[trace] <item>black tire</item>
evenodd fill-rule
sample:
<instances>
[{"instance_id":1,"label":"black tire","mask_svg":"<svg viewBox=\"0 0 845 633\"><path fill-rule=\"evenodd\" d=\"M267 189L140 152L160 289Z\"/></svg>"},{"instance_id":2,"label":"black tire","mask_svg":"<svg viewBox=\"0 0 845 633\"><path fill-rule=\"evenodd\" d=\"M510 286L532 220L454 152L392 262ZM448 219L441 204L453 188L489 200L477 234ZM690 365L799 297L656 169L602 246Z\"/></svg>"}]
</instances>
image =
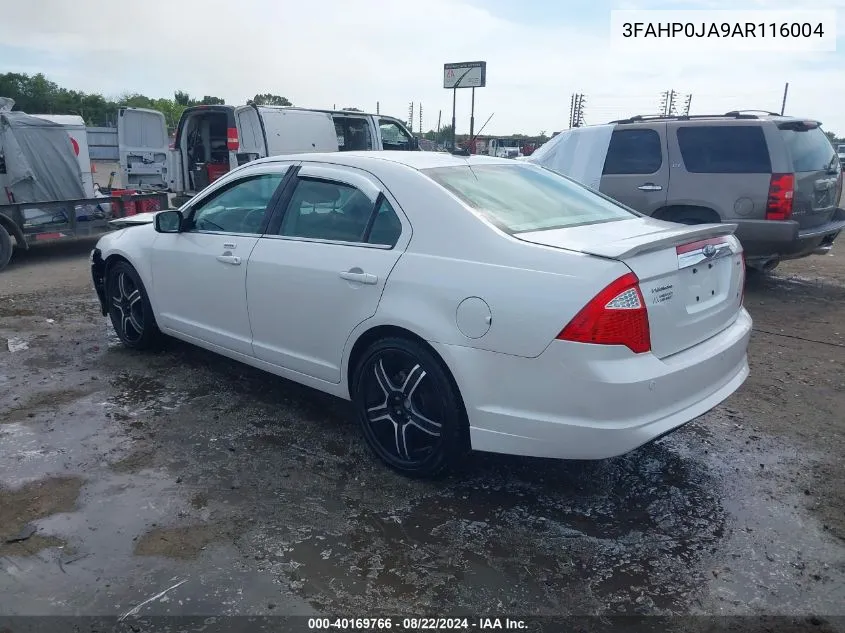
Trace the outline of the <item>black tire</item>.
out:
<instances>
[{"instance_id":1,"label":"black tire","mask_svg":"<svg viewBox=\"0 0 845 633\"><path fill-rule=\"evenodd\" d=\"M444 474L469 451L468 426L463 402L451 377L439 359L423 345L407 338L391 337L373 343L361 357L354 371L352 385L352 398L366 442L377 456L391 468L409 477L432 478Z\"/></svg>"},{"instance_id":2,"label":"black tire","mask_svg":"<svg viewBox=\"0 0 845 633\"><path fill-rule=\"evenodd\" d=\"M157 325L146 291L140 278L134 268L125 261L119 261L109 266L106 282L106 299L112 324L118 337L126 347L138 350L150 349L159 345L163 337Z\"/></svg>"},{"instance_id":3,"label":"black tire","mask_svg":"<svg viewBox=\"0 0 845 633\"><path fill-rule=\"evenodd\" d=\"M5 227L0 223L0 270L3 270L8 264L11 259L13 248L11 236Z\"/></svg>"}]
</instances>

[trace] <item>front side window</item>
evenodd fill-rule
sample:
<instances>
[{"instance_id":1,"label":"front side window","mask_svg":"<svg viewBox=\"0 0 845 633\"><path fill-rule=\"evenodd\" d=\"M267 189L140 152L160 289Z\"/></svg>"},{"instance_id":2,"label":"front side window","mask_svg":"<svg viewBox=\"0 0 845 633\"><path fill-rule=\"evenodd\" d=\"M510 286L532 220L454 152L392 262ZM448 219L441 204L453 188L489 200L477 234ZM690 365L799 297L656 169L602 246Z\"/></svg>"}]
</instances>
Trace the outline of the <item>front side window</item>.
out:
<instances>
[{"instance_id":1,"label":"front side window","mask_svg":"<svg viewBox=\"0 0 845 633\"><path fill-rule=\"evenodd\" d=\"M768 148L762 128L758 126L745 126L723 125L721 126L686 126L677 128L677 138L681 154L686 170L691 173L749 174L754 173L770 173L772 169Z\"/></svg>"},{"instance_id":2,"label":"front side window","mask_svg":"<svg viewBox=\"0 0 845 633\"><path fill-rule=\"evenodd\" d=\"M557 173L525 163L516 165L461 165L421 170L427 175L503 231L513 234L523 232L561 228L633 218L637 216L620 205Z\"/></svg>"},{"instance_id":3,"label":"front side window","mask_svg":"<svg viewBox=\"0 0 845 633\"><path fill-rule=\"evenodd\" d=\"M388 119L379 119L380 132L382 139L383 149L388 150L412 150L412 145L411 138L405 129L395 121Z\"/></svg>"},{"instance_id":4,"label":"front side window","mask_svg":"<svg viewBox=\"0 0 845 633\"><path fill-rule=\"evenodd\" d=\"M347 242L362 242L375 205L374 201L361 191L353 186L333 181L304 178L298 182L282 221L279 234L284 236Z\"/></svg>"},{"instance_id":5,"label":"front side window","mask_svg":"<svg viewBox=\"0 0 845 633\"><path fill-rule=\"evenodd\" d=\"M275 192L284 177L284 173L274 173L249 177L232 184L217 192L194 208L191 215L191 230L245 234L260 234L267 207Z\"/></svg>"},{"instance_id":6,"label":"front side window","mask_svg":"<svg viewBox=\"0 0 845 633\"><path fill-rule=\"evenodd\" d=\"M644 175L656 173L662 167L662 159L661 138L657 131L650 129L613 130L603 170L604 175L627 175L640 174Z\"/></svg>"}]
</instances>

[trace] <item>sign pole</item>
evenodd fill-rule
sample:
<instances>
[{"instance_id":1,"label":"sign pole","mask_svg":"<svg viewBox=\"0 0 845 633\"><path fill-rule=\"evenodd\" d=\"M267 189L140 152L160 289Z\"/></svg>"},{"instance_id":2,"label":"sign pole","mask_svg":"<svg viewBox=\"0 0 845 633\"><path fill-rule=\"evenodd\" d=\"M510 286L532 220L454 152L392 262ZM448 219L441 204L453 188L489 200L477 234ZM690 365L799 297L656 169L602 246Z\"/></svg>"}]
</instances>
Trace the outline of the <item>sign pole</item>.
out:
<instances>
[{"instance_id":1,"label":"sign pole","mask_svg":"<svg viewBox=\"0 0 845 633\"><path fill-rule=\"evenodd\" d=\"M457 83L453 90L453 101L452 124L452 131L451 148L452 150L456 149L456 133L455 129L456 123L456 105Z\"/></svg>"},{"instance_id":2,"label":"sign pole","mask_svg":"<svg viewBox=\"0 0 845 633\"><path fill-rule=\"evenodd\" d=\"M475 87L472 87L471 95L472 95L471 113L470 124L470 137L472 140L474 133L474 111L475 91ZM472 153L472 150L469 151Z\"/></svg>"},{"instance_id":3,"label":"sign pole","mask_svg":"<svg viewBox=\"0 0 845 633\"><path fill-rule=\"evenodd\" d=\"M444 64L444 88L453 90L451 146L452 151L457 151L456 114L457 88L472 88L472 102L470 120L469 136L472 140L474 132L475 87L486 87L486 61L472 61L472 62L450 63ZM463 85L464 78L472 72L474 72L467 84Z\"/></svg>"}]
</instances>

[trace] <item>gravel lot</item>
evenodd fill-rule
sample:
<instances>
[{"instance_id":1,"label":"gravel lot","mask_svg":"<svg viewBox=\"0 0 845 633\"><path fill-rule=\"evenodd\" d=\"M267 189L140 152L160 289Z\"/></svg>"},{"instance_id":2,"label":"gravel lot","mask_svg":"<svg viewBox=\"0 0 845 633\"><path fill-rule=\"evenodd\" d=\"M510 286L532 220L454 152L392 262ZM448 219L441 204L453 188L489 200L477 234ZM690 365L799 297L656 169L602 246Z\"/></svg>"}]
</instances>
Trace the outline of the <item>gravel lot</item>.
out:
<instances>
[{"instance_id":1,"label":"gravel lot","mask_svg":"<svg viewBox=\"0 0 845 633\"><path fill-rule=\"evenodd\" d=\"M723 405L661 441L617 459L600 462L560 462L474 454L462 472L436 483L409 481L391 473L371 458L344 403L176 341L154 355L122 349L97 308L86 262L91 240L19 252L0 280L0 614L122 615L169 587L167 594L143 605L137 614L443 614L762 614L797 616L814 631L841 630L845 595L845 251L782 265L773 275L749 281L745 302L756 322L750 350L751 376L741 390Z\"/></svg>"}]
</instances>

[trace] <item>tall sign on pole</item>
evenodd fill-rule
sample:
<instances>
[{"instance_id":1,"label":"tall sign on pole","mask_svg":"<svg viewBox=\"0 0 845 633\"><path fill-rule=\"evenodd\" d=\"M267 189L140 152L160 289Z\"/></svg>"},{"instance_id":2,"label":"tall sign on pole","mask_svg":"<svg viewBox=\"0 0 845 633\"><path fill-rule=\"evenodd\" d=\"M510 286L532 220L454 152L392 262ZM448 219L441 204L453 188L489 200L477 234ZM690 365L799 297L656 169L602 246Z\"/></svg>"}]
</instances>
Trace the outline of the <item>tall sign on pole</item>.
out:
<instances>
[{"instance_id":1,"label":"tall sign on pole","mask_svg":"<svg viewBox=\"0 0 845 633\"><path fill-rule=\"evenodd\" d=\"M470 123L470 133L472 137L474 124L474 97L475 87L486 87L486 61L475 61L473 62L450 63L444 64L444 88L453 90L452 135L452 149L454 150L456 145L455 141L456 135L455 131L456 125L456 94L458 88L472 88L472 107Z\"/></svg>"}]
</instances>

